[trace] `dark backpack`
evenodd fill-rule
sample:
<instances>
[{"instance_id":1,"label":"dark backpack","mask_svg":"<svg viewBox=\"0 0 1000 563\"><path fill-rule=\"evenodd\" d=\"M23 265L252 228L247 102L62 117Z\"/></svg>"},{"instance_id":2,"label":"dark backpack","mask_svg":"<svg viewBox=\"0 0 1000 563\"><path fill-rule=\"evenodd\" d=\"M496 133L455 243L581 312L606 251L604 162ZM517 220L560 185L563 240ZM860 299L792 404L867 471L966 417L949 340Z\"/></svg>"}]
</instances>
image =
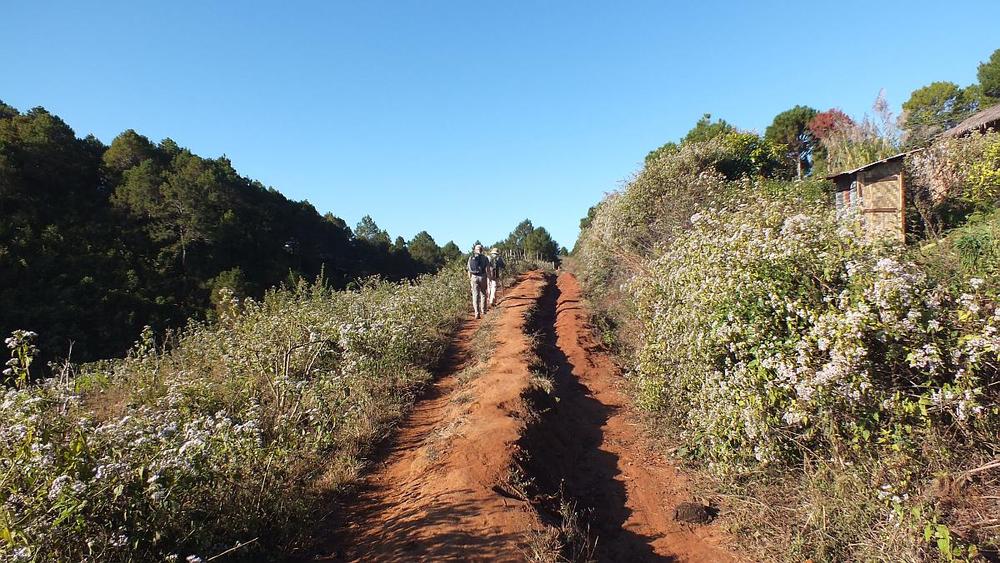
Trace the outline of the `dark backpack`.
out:
<instances>
[{"instance_id":1,"label":"dark backpack","mask_svg":"<svg viewBox=\"0 0 1000 563\"><path fill-rule=\"evenodd\" d=\"M485 275L485 270L488 262L485 258L482 254L478 255L473 254L470 258L468 264L468 269L471 274L479 276L480 275ZM487 262L485 265L484 262Z\"/></svg>"}]
</instances>

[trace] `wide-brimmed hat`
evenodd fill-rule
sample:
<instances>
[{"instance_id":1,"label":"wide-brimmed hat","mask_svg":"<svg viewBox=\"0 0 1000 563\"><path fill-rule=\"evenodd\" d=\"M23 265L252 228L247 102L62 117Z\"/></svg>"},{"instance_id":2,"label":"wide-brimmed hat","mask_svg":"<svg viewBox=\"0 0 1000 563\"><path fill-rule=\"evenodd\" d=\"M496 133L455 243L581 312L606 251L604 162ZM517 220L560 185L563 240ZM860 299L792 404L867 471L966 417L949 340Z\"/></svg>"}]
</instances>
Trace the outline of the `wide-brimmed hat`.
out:
<instances>
[{"instance_id":1,"label":"wide-brimmed hat","mask_svg":"<svg viewBox=\"0 0 1000 563\"><path fill-rule=\"evenodd\" d=\"M496 255L498 254L498 250L496 248L492 248L490 252L491 255Z\"/></svg>"}]
</instances>

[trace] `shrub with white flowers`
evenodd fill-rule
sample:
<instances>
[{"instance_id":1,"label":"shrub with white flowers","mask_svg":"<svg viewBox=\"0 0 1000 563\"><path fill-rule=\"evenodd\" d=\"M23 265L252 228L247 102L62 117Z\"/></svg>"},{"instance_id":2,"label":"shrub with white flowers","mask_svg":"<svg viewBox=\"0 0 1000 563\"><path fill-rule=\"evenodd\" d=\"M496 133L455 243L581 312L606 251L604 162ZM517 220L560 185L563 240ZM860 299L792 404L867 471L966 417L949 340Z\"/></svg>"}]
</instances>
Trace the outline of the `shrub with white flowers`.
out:
<instances>
[{"instance_id":1,"label":"shrub with white flowers","mask_svg":"<svg viewBox=\"0 0 1000 563\"><path fill-rule=\"evenodd\" d=\"M22 387L28 384L30 373L30 366L34 357L38 352L35 342L37 335L34 331L20 330L15 330L11 336L5 339L5 344L10 352L10 358L6 363L2 372L3 377L0 382L13 384Z\"/></svg>"},{"instance_id":2,"label":"shrub with white flowers","mask_svg":"<svg viewBox=\"0 0 1000 563\"><path fill-rule=\"evenodd\" d=\"M804 454L877 444L908 449L920 438L919 429L933 426L951 428L959 439L996 416L997 352L1000 347L1000 311L992 298L983 293L981 281L972 278L960 292L934 281L915 264L900 257L900 249L867 241L858 229L837 219L826 206L761 199L735 208L704 211L649 267L649 274L636 277L632 285L642 326L641 347L635 369L646 407L674 412L693 451L722 472L800 461Z\"/></svg>"},{"instance_id":3,"label":"shrub with white flowers","mask_svg":"<svg viewBox=\"0 0 1000 563\"><path fill-rule=\"evenodd\" d=\"M466 309L467 282L461 272L449 270L413 283L366 282L356 291L334 292L319 284L272 291L261 301L233 302L216 325L193 324L164 352L147 332L127 360L93 365L70 382L50 380L0 391L0 540L0 560L53 561L197 560L258 537L252 548L269 550L302 532L299 524L319 507L319 496L355 478L365 453L401 414L428 373L427 368L440 357L453 326ZM16 354L31 345L28 332L7 341L17 360L12 372L31 362Z\"/></svg>"},{"instance_id":4,"label":"shrub with white flowers","mask_svg":"<svg viewBox=\"0 0 1000 563\"><path fill-rule=\"evenodd\" d=\"M588 213L573 253L573 267L598 314L603 339L622 351L640 405L650 413L654 425L677 440L677 451L720 475L730 493L755 497L747 506L771 506L776 490L787 504L765 518L748 514L750 544L773 530L768 559L780 554L790 560L903 559L938 550L949 561L976 551L948 528L963 518L944 514L926 490L940 475L958 475L995 457L1000 442L1000 378L997 363L999 325L996 211L947 240L911 249L867 240L855 217L835 217L827 183L817 179L794 182L720 174L727 147L711 143L683 143L679 148L651 153L642 170ZM994 206L994 163L985 149L996 135L951 143L908 158L908 188L929 234L947 226L936 214L956 207L941 194ZM990 522L972 515L990 508L965 508L968 521ZM1000 545L992 527L984 545Z\"/></svg>"}]
</instances>

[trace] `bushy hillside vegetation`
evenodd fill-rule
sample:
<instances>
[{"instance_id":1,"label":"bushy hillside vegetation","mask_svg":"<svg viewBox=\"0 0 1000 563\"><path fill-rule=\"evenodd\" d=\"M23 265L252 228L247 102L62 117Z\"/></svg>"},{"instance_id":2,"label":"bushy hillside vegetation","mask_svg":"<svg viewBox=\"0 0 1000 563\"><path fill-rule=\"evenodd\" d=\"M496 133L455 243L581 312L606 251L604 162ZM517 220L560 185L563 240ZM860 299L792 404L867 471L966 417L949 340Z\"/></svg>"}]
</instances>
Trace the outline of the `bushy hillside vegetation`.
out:
<instances>
[{"instance_id":1,"label":"bushy hillside vegetation","mask_svg":"<svg viewBox=\"0 0 1000 563\"><path fill-rule=\"evenodd\" d=\"M320 516L319 501L355 481L371 448L410 404L416 387L428 379L428 368L439 359L457 320L467 311L468 280L456 266L413 283L364 282L354 291L332 291L324 281L268 291L262 300L236 299L231 291L221 292L219 320L213 324L194 323L164 343L146 332L126 359L95 364L31 386L23 373L33 352L32 334L20 332L6 342L16 359L11 370L17 385L3 390L0 414L0 559L22 561L199 561L246 542L237 556L258 558L295 542Z\"/></svg>"},{"instance_id":2,"label":"bushy hillside vegetation","mask_svg":"<svg viewBox=\"0 0 1000 563\"><path fill-rule=\"evenodd\" d=\"M92 137L79 140L64 122L39 107L24 114L0 104L0 324L9 356L0 382L0 561L202 561L236 548L230 558L268 561L295 548L324 516L331 498L355 484L372 450L407 409L468 309L469 287L461 251L453 242L440 248L428 232L394 240L367 215L352 231L342 220L238 175L226 159L204 159L166 139L158 144L128 130L106 147ZM503 248L519 253L556 247L545 229L524 221ZM42 363L66 353L73 342L72 362ZM520 264L512 259L506 273L513 276Z\"/></svg>"},{"instance_id":3,"label":"bushy hillside vegetation","mask_svg":"<svg viewBox=\"0 0 1000 563\"><path fill-rule=\"evenodd\" d=\"M227 158L201 158L168 138L156 144L132 130L124 131L108 147L92 136L81 139L60 118L38 107L23 114L0 102L0 335L28 327L40 334L38 345L46 359L71 355L75 361L121 356L146 324L158 330L182 326L189 317L210 318L225 288L242 297L261 297L267 289L281 282L322 275L333 287L343 287L355 278L376 274L395 281L434 271L462 254L453 242L441 247L424 231L408 243L400 238L395 241L368 216L353 230L333 214L320 215L310 203L290 201L276 190L238 174Z\"/></svg>"},{"instance_id":4,"label":"bushy hillside vegetation","mask_svg":"<svg viewBox=\"0 0 1000 563\"><path fill-rule=\"evenodd\" d=\"M1000 453L1000 312L996 217L999 162L990 156L1000 144L997 134L954 141L935 164L913 159L915 190L926 196L915 225L935 225L917 235L945 231L946 239L913 239L910 247L865 238L857 217L837 217L827 183L820 180L790 180L792 168L758 166L748 148L768 142L764 137L744 144L727 143L730 130L652 152L641 171L621 190L606 197L585 217L572 260L593 302L605 312L606 339L621 347L633 388L653 423L682 456L715 477L734 514L731 522L758 558L790 560L969 560L999 548L1000 474L995 461ZM828 148L847 155L859 137L834 134ZM828 169L830 150L811 153L819 169ZM930 178L951 183L942 198ZM881 138L872 143L898 147L899 140Z\"/></svg>"}]
</instances>

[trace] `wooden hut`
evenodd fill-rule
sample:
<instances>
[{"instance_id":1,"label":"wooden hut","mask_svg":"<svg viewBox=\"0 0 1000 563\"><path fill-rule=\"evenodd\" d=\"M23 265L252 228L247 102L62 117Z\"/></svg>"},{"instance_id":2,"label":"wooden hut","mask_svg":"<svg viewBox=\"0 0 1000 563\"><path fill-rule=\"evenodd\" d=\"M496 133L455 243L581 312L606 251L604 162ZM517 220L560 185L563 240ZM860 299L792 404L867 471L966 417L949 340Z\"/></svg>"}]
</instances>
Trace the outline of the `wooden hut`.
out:
<instances>
[{"instance_id":1,"label":"wooden hut","mask_svg":"<svg viewBox=\"0 0 1000 563\"><path fill-rule=\"evenodd\" d=\"M984 133L990 130L1000 130L1000 104L999 104L972 115L964 120L954 127L942 133L942 137L961 137L975 132Z\"/></svg>"},{"instance_id":2,"label":"wooden hut","mask_svg":"<svg viewBox=\"0 0 1000 563\"><path fill-rule=\"evenodd\" d=\"M855 212L860 214L863 227L869 236L881 238L889 238L905 241L906 229L905 217L906 199L904 160L908 153L902 153L885 159L867 164L855 169L828 176L836 185L835 199L837 210L844 213Z\"/></svg>"},{"instance_id":3,"label":"wooden hut","mask_svg":"<svg viewBox=\"0 0 1000 563\"><path fill-rule=\"evenodd\" d=\"M835 201L838 212L860 214L863 227L868 236L906 241L906 226L907 184L905 176L905 158L924 149L917 149L913 151L898 154L851 170L828 176L836 185ZM974 133L984 133L988 131L1000 131L1000 104L972 115L954 127L942 133L941 137L960 137Z\"/></svg>"}]
</instances>

